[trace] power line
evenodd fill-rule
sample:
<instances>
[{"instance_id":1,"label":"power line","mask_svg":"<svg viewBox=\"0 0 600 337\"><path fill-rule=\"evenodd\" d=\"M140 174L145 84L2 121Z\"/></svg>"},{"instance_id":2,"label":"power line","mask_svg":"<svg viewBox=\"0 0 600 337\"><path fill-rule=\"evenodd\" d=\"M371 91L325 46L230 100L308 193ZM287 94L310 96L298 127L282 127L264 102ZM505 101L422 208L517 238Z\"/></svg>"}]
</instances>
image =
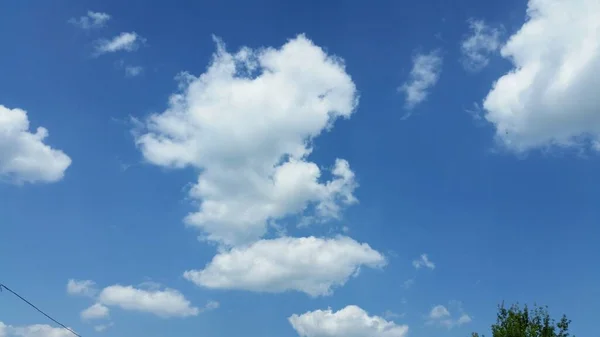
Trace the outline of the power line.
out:
<instances>
[{"instance_id":1,"label":"power line","mask_svg":"<svg viewBox=\"0 0 600 337\"><path fill-rule=\"evenodd\" d=\"M76 336L79 337L83 337L74 331L63 324L59 322L41 310L33 304L24 298L14 291L9 288L5 285L1 283L0 284L0 290L5 289L10 292L42 314L55 323L59 325Z\"/></svg>"}]
</instances>

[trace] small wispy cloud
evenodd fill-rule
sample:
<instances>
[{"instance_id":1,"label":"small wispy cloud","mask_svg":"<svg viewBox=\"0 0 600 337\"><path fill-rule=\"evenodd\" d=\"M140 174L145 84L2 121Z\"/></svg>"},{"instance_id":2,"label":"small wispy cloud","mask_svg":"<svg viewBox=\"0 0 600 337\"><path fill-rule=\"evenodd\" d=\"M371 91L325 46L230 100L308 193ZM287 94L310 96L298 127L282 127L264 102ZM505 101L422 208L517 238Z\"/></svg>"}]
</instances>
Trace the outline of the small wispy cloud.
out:
<instances>
[{"instance_id":1,"label":"small wispy cloud","mask_svg":"<svg viewBox=\"0 0 600 337\"><path fill-rule=\"evenodd\" d=\"M94 330L97 332L103 332L114 325L113 321L112 323L111 321L110 323L98 325L94 326Z\"/></svg>"},{"instance_id":2,"label":"small wispy cloud","mask_svg":"<svg viewBox=\"0 0 600 337\"><path fill-rule=\"evenodd\" d=\"M81 280L69 279L67 285L67 293L71 295L76 295L90 297L94 297L98 291L95 282L90 280Z\"/></svg>"},{"instance_id":3,"label":"small wispy cloud","mask_svg":"<svg viewBox=\"0 0 600 337\"><path fill-rule=\"evenodd\" d=\"M95 29L105 27L107 22L112 18L108 13L88 11L86 15L78 18L72 18L68 20L68 24L69 23L85 30Z\"/></svg>"},{"instance_id":4,"label":"small wispy cloud","mask_svg":"<svg viewBox=\"0 0 600 337\"><path fill-rule=\"evenodd\" d=\"M405 107L410 110L427 99L430 88L436 84L440 76L442 67L442 62L443 60L438 50L433 51L425 54L417 54L413 59L413 64L409 78L398 90L406 95L405 103Z\"/></svg>"},{"instance_id":5,"label":"small wispy cloud","mask_svg":"<svg viewBox=\"0 0 600 337\"><path fill-rule=\"evenodd\" d=\"M489 26L482 20L469 19L468 21L470 33L461 43L462 63L465 69L469 71L476 72L481 70L489 64L489 58L490 54L497 51L501 45L501 38L503 33L502 29Z\"/></svg>"},{"instance_id":6,"label":"small wispy cloud","mask_svg":"<svg viewBox=\"0 0 600 337\"><path fill-rule=\"evenodd\" d=\"M400 313L402 314L396 313L390 310L386 310L382 316L383 317L386 319L391 320L399 318L402 318L406 316L406 313Z\"/></svg>"},{"instance_id":7,"label":"small wispy cloud","mask_svg":"<svg viewBox=\"0 0 600 337\"><path fill-rule=\"evenodd\" d=\"M466 112L476 121L482 121L484 112L482 108L479 103L475 102L473 102L472 106L469 108L465 109L465 113Z\"/></svg>"},{"instance_id":8,"label":"small wispy cloud","mask_svg":"<svg viewBox=\"0 0 600 337\"><path fill-rule=\"evenodd\" d=\"M144 67L137 65L126 64L125 60L121 59L115 62L115 67L120 70L123 70L125 74L125 77L131 78L132 77L136 77L142 74L144 70Z\"/></svg>"},{"instance_id":9,"label":"small wispy cloud","mask_svg":"<svg viewBox=\"0 0 600 337\"><path fill-rule=\"evenodd\" d=\"M460 316L457 318L453 318L449 310L443 305L437 305L433 307L427 316L426 324L433 325L437 325L445 327L449 329L469 323L472 321L472 318L467 314L463 312L461 302L453 301L452 303L456 304L457 309L460 313Z\"/></svg>"},{"instance_id":10,"label":"small wispy cloud","mask_svg":"<svg viewBox=\"0 0 600 337\"><path fill-rule=\"evenodd\" d=\"M435 264L431 261L429 259L427 254L423 254L417 259L413 260L412 265L417 269L419 269L423 267L431 269L435 269Z\"/></svg>"},{"instance_id":11,"label":"small wispy cloud","mask_svg":"<svg viewBox=\"0 0 600 337\"><path fill-rule=\"evenodd\" d=\"M95 49L96 55L121 51L127 51L129 52L137 50L141 44L145 43L146 40L135 32L124 32L111 39L104 39L97 41L96 50Z\"/></svg>"},{"instance_id":12,"label":"small wispy cloud","mask_svg":"<svg viewBox=\"0 0 600 337\"><path fill-rule=\"evenodd\" d=\"M217 309L220 307L220 303L216 301L211 301L213 300L209 301L208 301L206 305L200 310L203 311L209 311Z\"/></svg>"},{"instance_id":13,"label":"small wispy cloud","mask_svg":"<svg viewBox=\"0 0 600 337\"><path fill-rule=\"evenodd\" d=\"M96 303L81 312L80 315L83 320L91 320L100 319L108 317L110 312L109 308L99 303Z\"/></svg>"},{"instance_id":14,"label":"small wispy cloud","mask_svg":"<svg viewBox=\"0 0 600 337\"><path fill-rule=\"evenodd\" d=\"M135 77L143 73L143 67L139 66L125 66L125 73L126 77Z\"/></svg>"},{"instance_id":15,"label":"small wispy cloud","mask_svg":"<svg viewBox=\"0 0 600 337\"><path fill-rule=\"evenodd\" d=\"M450 313L446 307L442 305L435 305L431 310L429 314L429 318L433 320L441 319L450 316Z\"/></svg>"}]
</instances>

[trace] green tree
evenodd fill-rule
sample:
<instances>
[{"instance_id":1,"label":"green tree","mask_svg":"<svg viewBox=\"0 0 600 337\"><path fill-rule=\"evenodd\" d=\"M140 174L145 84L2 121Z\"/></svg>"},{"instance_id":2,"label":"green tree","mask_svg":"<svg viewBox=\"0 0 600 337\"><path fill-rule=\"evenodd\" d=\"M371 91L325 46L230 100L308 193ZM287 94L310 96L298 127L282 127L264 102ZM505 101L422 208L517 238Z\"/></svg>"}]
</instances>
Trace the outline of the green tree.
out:
<instances>
[{"instance_id":1,"label":"green tree","mask_svg":"<svg viewBox=\"0 0 600 337\"><path fill-rule=\"evenodd\" d=\"M491 326L493 337L569 337L569 325L571 321L564 315L558 322L550 318L546 307L542 307L534 306L533 310L528 309L527 304L521 309L518 304L513 305L507 309L503 304L498 307L497 322ZM479 333L473 333L471 337L479 337Z\"/></svg>"}]
</instances>

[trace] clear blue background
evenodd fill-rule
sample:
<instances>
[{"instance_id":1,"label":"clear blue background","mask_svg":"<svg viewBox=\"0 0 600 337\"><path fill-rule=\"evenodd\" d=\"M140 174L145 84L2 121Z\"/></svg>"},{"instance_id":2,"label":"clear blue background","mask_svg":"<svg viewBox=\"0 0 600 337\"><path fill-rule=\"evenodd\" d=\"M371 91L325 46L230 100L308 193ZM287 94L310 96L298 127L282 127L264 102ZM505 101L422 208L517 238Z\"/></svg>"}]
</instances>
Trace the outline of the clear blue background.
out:
<instances>
[{"instance_id":1,"label":"clear blue background","mask_svg":"<svg viewBox=\"0 0 600 337\"><path fill-rule=\"evenodd\" d=\"M357 304L372 314L382 315L386 310L407 314L395 322L409 324L411 337L468 336L471 331L488 333L500 301L547 304L553 314L567 313L573 320L573 331L580 336L594 335L600 289L599 230L600 162L596 156L583 157L575 153L531 153L524 158L494 152L493 128L474 121L464 110L485 97L495 79L511 68L508 61L495 57L488 68L476 75L465 72L459 62L459 42L467 32L467 19L473 17L505 26L508 34L518 29L525 19L525 1L432 0L426 1L83 1L0 1L0 104L27 110L33 127L44 126L50 130L49 144L66 152L74 160L62 182L45 185L0 185L0 280L88 337L97 333L79 321L79 312L90 304L86 299L67 297L65 289L67 278L94 279L99 285L138 284L148 278L182 291L198 307L210 299L221 302L220 309L193 318L164 320L147 314L112 310L115 327L104 334L112 336L296 336L286 318L293 313ZM352 237L392 256L385 271L365 270L329 297L314 299L299 293L273 294L209 291L197 288L180 276L184 270L203 267L214 254L214 248L196 241L196 233L182 225L182 217L193 207L185 201L184 186L194 178L194 171L170 171L143 164L129 132L128 116L140 117L164 110L169 95L177 89L174 77L179 71L204 72L214 48L211 33L222 37L231 51L241 47L279 46L299 33L306 33L316 44L343 58L361 94L359 110L350 120L338 122L331 132L317 139L313 161L328 166L335 157L348 159L361 184L356 193L361 203L344 213ZM403 96L395 90L407 78L415 51L426 51L441 48L444 58L442 75L429 100L417 107L413 116L403 122ZM91 57L93 40L125 31L136 31L149 42L135 53ZM459 299L474 322L449 331L424 324L424 317L433 305L446 303ZM6 292L0 294L0 321L14 325L47 323L46 319ZM84 15L88 9L110 13L113 18L103 30L86 32L66 23L69 18ZM146 67L142 76L128 79L114 64L119 60ZM410 261L425 251L438 267L432 271L415 271ZM403 281L416 276L414 287L403 289Z\"/></svg>"}]
</instances>

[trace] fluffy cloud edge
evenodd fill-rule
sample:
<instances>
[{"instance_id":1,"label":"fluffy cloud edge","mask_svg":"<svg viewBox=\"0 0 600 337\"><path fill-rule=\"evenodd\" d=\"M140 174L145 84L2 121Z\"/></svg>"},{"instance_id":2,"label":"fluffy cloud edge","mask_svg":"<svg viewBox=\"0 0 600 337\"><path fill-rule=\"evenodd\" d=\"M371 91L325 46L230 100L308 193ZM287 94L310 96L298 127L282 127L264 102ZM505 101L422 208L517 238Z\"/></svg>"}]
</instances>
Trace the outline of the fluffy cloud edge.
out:
<instances>
[{"instance_id":1,"label":"fluffy cloud edge","mask_svg":"<svg viewBox=\"0 0 600 337\"><path fill-rule=\"evenodd\" d=\"M150 313L162 318L181 317L183 318L197 315L202 312L215 309L219 307L219 303L215 301L209 301L204 308L199 308L193 305L182 293L177 290L159 286L161 285L151 282L144 282L140 287L128 286L117 284L111 285L98 290L94 281L88 280L79 280L69 279L67 283L67 294L86 296L92 298L96 303L81 312L82 319L89 320L99 319L108 317L109 313L109 307L117 307L123 310Z\"/></svg>"},{"instance_id":2,"label":"fluffy cloud edge","mask_svg":"<svg viewBox=\"0 0 600 337\"><path fill-rule=\"evenodd\" d=\"M288 237L258 241L245 247L235 247L228 251L220 252L201 270L189 270L184 273L184 277L199 286L211 289L224 289L271 293L281 293L289 291L299 291L313 297L331 295L335 288L343 285L352 277L358 275L361 267L380 268L386 265L386 258L367 244L358 242L348 237L338 236L326 239L313 237L294 238Z\"/></svg>"},{"instance_id":3,"label":"fluffy cloud edge","mask_svg":"<svg viewBox=\"0 0 600 337\"><path fill-rule=\"evenodd\" d=\"M96 283L91 280L84 280L68 279L66 290L69 295L78 295L91 297L95 296L98 291L96 287Z\"/></svg>"},{"instance_id":4,"label":"fluffy cloud edge","mask_svg":"<svg viewBox=\"0 0 600 337\"><path fill-rule=\"evenodd\" d=\"M406 325L398 325L379 316L371 316L363 309L355 305L349 305L335 313L332 309L310 311L300 315L294 314L288 318L289 322L300 337L360 337L364 336L375 337L405 337L408 333L409 327Z\"/></svg>"},{"instance_id":5,"label":"fluffy cloud edge","mask_svg":"<svg viewBox=\"0 0 600 337\"><path fill-rule=\"evenodd\" d=\"M600 87L600 45L597 34L600 24L597 18L600 13L600 4L596 1L585 1L529 0L526 21L508 40L500 51L501 55L513 64L513 68L497 79L483 101L484 117L495 129L495 138L500 148L519 154L535 150L560 149L597 150L600 143L600 121L597 107L600 103L595 88ZM573 22L572 17L579 18Z\"/></svg>"},{"instance_id":6,"label":"fluffy cloud edge","mask_svg":"<svg viewBox=\"0 0 600 337\"><path fill-rule=\"evenodd\" d=\"M101 290L98 296L98 301L103 304L109 306L116 306L126 310L151 313L162 318L195 316L199 314L200 310L194 306L178 291L173 289L167 288L163 290L145 290L136 288L132 286L124 286L116 284L105 288Z\"/></svg>"},{"instance_id":7,"label":"fluffy cloud edge","mask_svg":"<svg viewBox=\"0 0 600 337\"><path fill-rule=\"evenodd\" d=\"M109 315L109 308L104 305L100 303L96 303L91 306L85 309L80 313L80 317L84 320L88 321L93 320L107 318Z\"/></svg>"},{"instance_id":8,"label":"fluffy cloud edge","mask_svg":"<svg viewBox=\"0 0 600 337\"><path fill-rule=\"evenodd\" d=\"M73 161L63 151L55 149L43 142L50 135L45 127L38 127L34 133L29 131L30 125L27 111L17 108L12 109L0 104L0 180L5 180L19 184L24 183L53 183L63 179L66 171Z\"/></svg>"}]
</instances>

